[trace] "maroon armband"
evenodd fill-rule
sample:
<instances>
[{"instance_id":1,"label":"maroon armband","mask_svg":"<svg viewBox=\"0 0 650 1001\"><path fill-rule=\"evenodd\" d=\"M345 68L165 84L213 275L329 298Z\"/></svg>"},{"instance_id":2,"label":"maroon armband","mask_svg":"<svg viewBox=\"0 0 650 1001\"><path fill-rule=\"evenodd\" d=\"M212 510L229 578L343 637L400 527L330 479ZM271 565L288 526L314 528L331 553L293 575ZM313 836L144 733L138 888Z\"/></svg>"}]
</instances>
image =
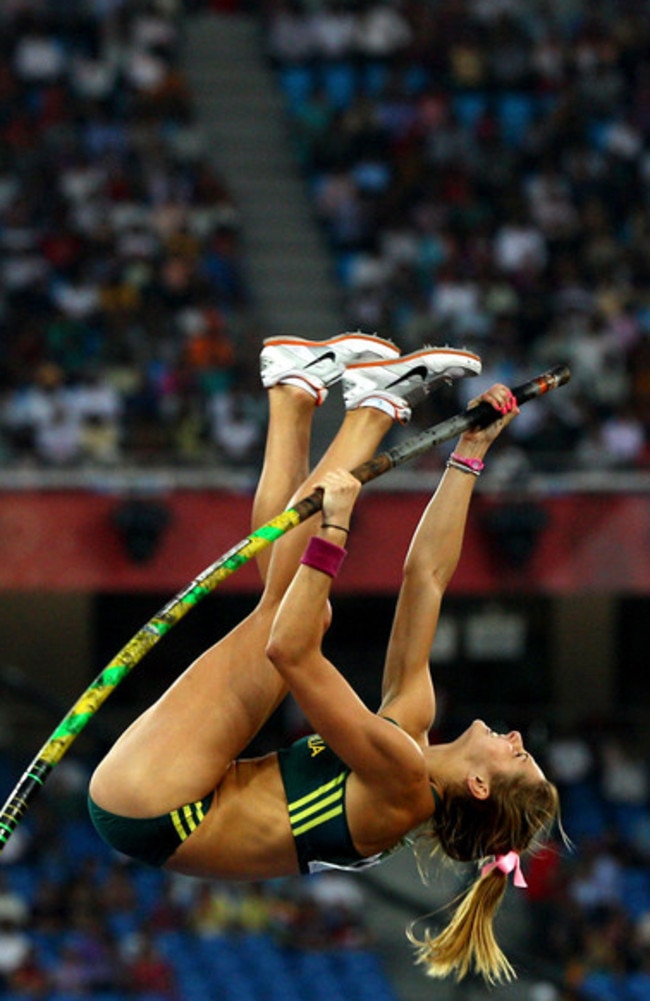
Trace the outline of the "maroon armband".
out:
<instances>
[{"instance_id":1,"label":"maroon armband","mask_svg":"<svg viewBox=\"0 0 650 1001\"><path fill-rule=\"evenodd\" d=\"M318 536L313 536L310 541L302 557L300 563L326 574L332 578L336 577L347 554L346 549Z\"/></svg>"}]
</instances>

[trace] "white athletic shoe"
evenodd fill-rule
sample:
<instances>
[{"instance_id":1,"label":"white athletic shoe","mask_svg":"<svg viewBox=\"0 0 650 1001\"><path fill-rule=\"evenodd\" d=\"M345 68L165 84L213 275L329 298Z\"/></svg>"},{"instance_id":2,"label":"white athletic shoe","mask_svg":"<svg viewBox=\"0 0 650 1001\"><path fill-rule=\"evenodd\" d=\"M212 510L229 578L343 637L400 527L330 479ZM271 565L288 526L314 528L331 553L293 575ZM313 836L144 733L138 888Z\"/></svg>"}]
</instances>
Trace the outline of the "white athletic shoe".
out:
<instances>
[{"instance_id":1,"label":"white athletic shoe","mask_svg":"<svg viewBox=\"0 0 650 1001\"><path fill-rule=\"evenodd\" d=\"M280 383L298 386L311 394L320 406L326 399L328 388L342 378L347 366L356 361L371 361L394 360L400 356L400 349L390 341L358 331L344 334L322 341L313 341L297 337L279 336L265 339L260 358L260 370L263 387L269 388Z\"/></svg>"},{"instance_id":2,"label":"white athletic shoe","mask_svg":"<svg viewBox=\"0 0 650 1001\"><path fill-rule=\"evenodd\" d=\"M347 366L343 380L343 393L346 409L351 410L361 407L372 407L382 410L401 423L407 423L411 416L411 408L425 399L435 387L442 382L480 374L482 369L481 359L472 352L450 348L427 347L394 360L388 360L352 363Z\"/></svg>"}]
</instances>

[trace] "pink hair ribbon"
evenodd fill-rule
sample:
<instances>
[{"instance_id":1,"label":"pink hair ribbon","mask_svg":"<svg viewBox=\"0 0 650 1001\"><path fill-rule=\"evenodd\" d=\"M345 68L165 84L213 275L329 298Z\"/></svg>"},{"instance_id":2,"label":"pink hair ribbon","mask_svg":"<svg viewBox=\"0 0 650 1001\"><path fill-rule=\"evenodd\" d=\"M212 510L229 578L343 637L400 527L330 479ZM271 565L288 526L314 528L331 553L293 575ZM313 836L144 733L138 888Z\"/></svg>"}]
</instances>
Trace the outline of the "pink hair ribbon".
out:
<instances>
[{"instance_id":1,"label":"pink hair ribbon","mask_svg":"<svg viewBox=\"0 0 650 1001\"><path fill-rule=\"evenodd\" d=\"M492 862L486 863L481 869L481 876L484 876L495 869L498 869L506 875L514 871L513 883L516 887L523 888L527 888L527 883L522 872L521 867L520 856L516 851L511 851L506 854L497 855Z\"/></svg>"}]
</instances>

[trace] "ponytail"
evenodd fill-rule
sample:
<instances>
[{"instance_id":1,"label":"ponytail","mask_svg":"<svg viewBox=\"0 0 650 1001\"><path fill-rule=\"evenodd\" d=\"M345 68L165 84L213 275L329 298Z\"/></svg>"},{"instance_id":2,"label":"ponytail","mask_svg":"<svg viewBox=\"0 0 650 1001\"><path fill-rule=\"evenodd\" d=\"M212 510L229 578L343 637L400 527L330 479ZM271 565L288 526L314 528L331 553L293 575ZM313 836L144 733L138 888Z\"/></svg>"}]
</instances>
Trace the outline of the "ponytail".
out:
<instances>
[{"instance_id":1,"label":"ponytail","mask_svg":"<svg viewBox=\"0 0 650 1001\"><path fill-rule=\"evenodd\" d=\"M407 930L407 938L416 948L416 963L423 965L428 976L441 979L453 974L458 982L471 973L480 974L488 984L493 985L510 981L516 978L515 971L496 941L493 925L495 915L505 893L507 878L505 874L496 869L477 878L458 905L448 925L435 937L426 929L422 940L417 938L411 925Z\"/></svg>"}]
</instances>

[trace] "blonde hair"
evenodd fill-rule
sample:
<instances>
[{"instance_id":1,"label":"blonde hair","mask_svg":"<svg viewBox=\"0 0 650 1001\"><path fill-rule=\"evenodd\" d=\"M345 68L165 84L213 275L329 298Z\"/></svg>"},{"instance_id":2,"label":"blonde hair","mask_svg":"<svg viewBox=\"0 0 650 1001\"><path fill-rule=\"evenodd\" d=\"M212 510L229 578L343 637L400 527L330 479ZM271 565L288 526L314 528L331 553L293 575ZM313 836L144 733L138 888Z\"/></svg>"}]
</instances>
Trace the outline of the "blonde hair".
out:
<instances>
[{"instance_id":1,"label":"blonde hair","mask_svg":"<svg viewBox=\"0 0 650 1001\"><path fill-rule=\"evenodd\" d=\"M479 862L497 854L505 854L512 850L521 853L536 845L559 818L559 798L555 786L546 780L533 784L519 779L511 781L499 776L492 783L490 796L480 801L467 790L447 790L427 830L421 832L418 839L419 867L423 872L422 849L426 844L428 859L440 852L453 860ZM508 877L497 868L484 875L479 875L461 899L446 927L436 935L425 929L423 938L417 938L412 925L407 929L407 936L416 949L416 962L425 966L427 975L438 979L453 975L459 981L472 972L480 975L491 985L510 981L516 977L514 969L496 941L494 930L494 919L505 892Z\"/></svg>"}]
</instances>

